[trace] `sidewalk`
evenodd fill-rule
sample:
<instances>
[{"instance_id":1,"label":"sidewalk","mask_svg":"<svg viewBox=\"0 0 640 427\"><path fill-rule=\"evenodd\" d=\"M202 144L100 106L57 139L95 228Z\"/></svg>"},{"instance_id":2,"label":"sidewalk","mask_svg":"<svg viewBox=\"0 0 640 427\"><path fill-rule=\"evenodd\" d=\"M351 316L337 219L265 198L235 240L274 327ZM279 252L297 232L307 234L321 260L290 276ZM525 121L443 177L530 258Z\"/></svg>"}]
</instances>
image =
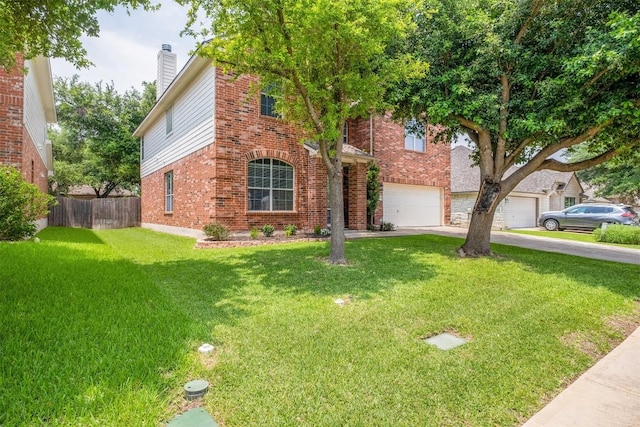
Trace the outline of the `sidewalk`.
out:
<instances>
[{"instance_id":1,"label":"sidewalk","mask_svg":"<svg viewBox=\"0 0 640 427\"><path fill-rule=\"evenodd\" d=\"M637 364L640 360L640 327L622 343L587 371L526 423L522 427L635 427L640 426L640 368Z\"/></svg>"}]
</instances>

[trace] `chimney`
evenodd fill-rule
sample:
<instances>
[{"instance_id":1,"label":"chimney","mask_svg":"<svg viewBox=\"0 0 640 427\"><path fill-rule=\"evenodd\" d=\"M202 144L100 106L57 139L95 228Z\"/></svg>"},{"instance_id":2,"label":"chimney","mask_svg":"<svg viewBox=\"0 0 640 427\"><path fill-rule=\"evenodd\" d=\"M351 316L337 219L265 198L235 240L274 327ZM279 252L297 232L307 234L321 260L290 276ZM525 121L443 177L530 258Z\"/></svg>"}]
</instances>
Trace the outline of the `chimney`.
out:
<instances>
[{"instance_id":1,"label":"chimney","mask_svg":"<svg viewBox=\"0 0 640 427\"><path fill-rule=\"evenodd\" d=\"M157 69L156 92L156 98L158 100L176 76L177 64L177 55L171 52L171 45L167 44L162 44L162 47L157 56Z\"/></svg>"}]
</instances>

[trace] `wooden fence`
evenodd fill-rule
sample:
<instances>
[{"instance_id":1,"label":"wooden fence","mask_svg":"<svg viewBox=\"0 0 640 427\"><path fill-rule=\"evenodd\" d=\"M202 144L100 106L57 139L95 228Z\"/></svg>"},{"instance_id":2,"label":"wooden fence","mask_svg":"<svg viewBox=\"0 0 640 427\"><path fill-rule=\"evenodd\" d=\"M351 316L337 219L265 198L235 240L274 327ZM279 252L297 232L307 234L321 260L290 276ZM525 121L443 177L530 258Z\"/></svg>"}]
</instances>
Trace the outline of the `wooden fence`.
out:
<instances>
[{"instance_id":1,"label":"wooden fence","mask_svg":"<svg viewBox=\"0 0 640 427\"><path fill-rule=\"evenodd\" d=\"M89 200L57 197L58 204L51 208L48 218L49 226L60 226L96 229L109 229L133 227L139 227L141 223L141 205L139 197L93 199Z\"/></svg>"}]
</instances>

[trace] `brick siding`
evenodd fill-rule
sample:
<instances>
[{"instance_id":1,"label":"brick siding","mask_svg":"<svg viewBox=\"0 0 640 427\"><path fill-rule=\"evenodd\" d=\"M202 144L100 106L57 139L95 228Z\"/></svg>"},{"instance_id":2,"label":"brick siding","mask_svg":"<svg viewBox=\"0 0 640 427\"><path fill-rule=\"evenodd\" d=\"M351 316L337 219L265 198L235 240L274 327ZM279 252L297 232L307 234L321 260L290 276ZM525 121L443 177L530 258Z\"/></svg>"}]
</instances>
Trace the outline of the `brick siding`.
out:
<instances>
[{"instance_id":1,"label":"brick siding","mask_svg":"<svg viewBox=\"0 0 640 427\"><path fill-rule=\"evenodd\" d=\"M370 119L362 119L355 122L350 126L350 144L368 152L373 148L373 153L380 168L380 178L383 183L391 183L430 186L443 188L443 197L444 223L449 223L451 211L450 173L451 169L450 148L449 144L433 143L434 136L427 132L427 141L425 153L406 150L404 146L405 142L404 126L394 122L387 116L374 116L371 124ZM381 202L376 212L374 223L378 224L382 217L384 208Z\"/></svg>"},{"instance_id":2,"label":"brick siding","mask_svg":"<svg viewBox=\"0 0 640 427\"><path fill-rule=\"evenodd\" d=\"M290 125L277 118L262 116L260 112L259 91L254 90L259 80L246 76L236 78L216 70L215 117L215 139L210 145L142 178L142 222L195 229L200 229L209 222L218 221L235 231L245 231L268 223L280 230L287 224L295 224L299 229L309 231L316 225L325 226L327 222L327 180L325 167L319 157L312 157L302 145L303 134ZM413 184L443 188L445 217L448 223L450 215L450 165L449 146L428 144L426 153L416 153L404 149L404 128L383 117L373 118L374 154L380 163L382 182ZM290 212L257 212L248 210L247 172L249 161L260 158L272 158L281 160L294 166L294 210ZM347 216L349 229L366 229L366 163L344 163L348 183ZM370 121L363 119L349 123L349 143L368 152L370 139ZM170 171L174 173L174 207L171 213L164 212L164 174ZM377 217L382 217L382 206Z\"/></svg>"}]
</instances>

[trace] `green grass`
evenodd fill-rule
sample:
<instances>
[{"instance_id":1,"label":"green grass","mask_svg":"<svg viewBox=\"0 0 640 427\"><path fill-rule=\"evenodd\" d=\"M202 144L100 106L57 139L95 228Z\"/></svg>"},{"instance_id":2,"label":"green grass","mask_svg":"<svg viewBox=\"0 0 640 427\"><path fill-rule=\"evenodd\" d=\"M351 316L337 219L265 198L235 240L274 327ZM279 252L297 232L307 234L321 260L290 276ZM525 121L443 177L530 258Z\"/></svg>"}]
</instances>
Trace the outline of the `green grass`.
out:
<instances>
[{"instance_id":1,"label":"green grass","mask_svg":"<svg viewBox=\"0 0 640 427\"><path fill-rule=\"evenodd\" d=\"M598 242L592 232L585 231L581 232L563 231L530 230L519 230L511 229L513 230L506 230L511 233L528 235L552 238L564 240L579 241L583 242L630 248L636 249L640 249L640 246L631 244L618 244L607 242Z\"/></svg>"},{"instance_id":2,"label":"green grass","mask_svg":"<svg viewBox=\"0 0 640 427\"><path fill-rule=\"evenodd\" d=\"M224 426L331 426L335 425L454 426L517 426L595 361L593 355L606 353L625 335L608 320L633 315L640 289L637 279L640 267L553 254L553 263L545 253L497 245L492 248L500 257L489 259L460 259L455 252L462 240L434 235L355 240L346 243L350 266L325 265L328 243L319 242L236 249L193 250L193 240L136 229L102 231L50 228L38 234L42 242L0 243L0 425L99 426L156 426L171 419L185 406L181 387L191 379L204 378L211 386L201 404ZM445 353L424 343L423 338L442 331L456 331L471 343ZM218 348L212 358L201 358L196 348L205 341ZM350 301L342 308L333 302L337 297Z\"/></svg>"}]
</instances>

